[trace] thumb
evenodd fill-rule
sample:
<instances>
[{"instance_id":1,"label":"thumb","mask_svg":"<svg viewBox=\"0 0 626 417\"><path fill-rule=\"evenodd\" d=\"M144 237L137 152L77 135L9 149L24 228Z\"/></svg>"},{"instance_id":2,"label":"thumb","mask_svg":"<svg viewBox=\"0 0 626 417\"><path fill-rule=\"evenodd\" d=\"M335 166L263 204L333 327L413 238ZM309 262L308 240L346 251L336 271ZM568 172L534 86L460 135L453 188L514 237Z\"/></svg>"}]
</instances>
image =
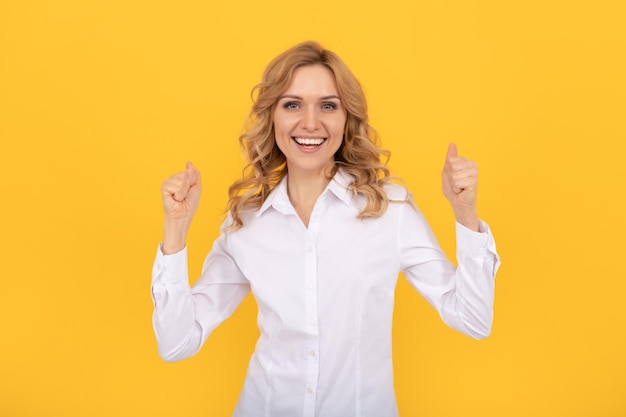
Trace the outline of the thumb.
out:
<instances>
[{"instance_id":1,"label":"thumb","mask_svg":"<svg viewBox=\"0 0 626 417\"><path fill-rule=\"evenodd\" d=\"M200 173L190 161L189 160L186 164L186 171L188 172L191 184L192 185L199 184L200 182Z\"/></svg>"},{"instance_id":2,"label":"thumb","mask_svg":"<svg viewBox=\"0 0 626 417\"><path fill-rule=\"evenodd\" d=\"M455 144L454 143L450 143L447 150L446 160L447 160L452 157L456 157L457 155L457 148Z\"/></svg>"}]
</instances>

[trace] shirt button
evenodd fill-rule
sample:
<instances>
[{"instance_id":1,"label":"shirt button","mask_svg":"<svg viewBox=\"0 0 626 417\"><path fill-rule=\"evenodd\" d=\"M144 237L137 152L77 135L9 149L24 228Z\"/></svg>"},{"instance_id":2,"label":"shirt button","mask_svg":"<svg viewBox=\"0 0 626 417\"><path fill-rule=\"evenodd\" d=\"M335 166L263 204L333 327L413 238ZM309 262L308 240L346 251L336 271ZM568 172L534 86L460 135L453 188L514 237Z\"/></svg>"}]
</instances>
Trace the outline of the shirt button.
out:
<instances>
[{"instance_id":1,"label":"shirt button","mask_svg":"<svg viewBox=\"0 0 626 417\"><path fill-rule=\"evenodd\" d=\"M313 253L313 247L309 246L307 249L307 252L311 253L312 251Z\"/></svg>"},{"instance_id":2,"label":"shirt button","mask_svg":"<svg viewBox=\"0 0 626 417\"><path fill-rule=\"evenodd\" d=\"M313 388L309 387L307 389L307 393L310 394L314 393L313 392Z\"/></svg>"},{"instance_id":3,"label":"shirt button","mask_svg":"<svg viewBox=\"0 0 626 417\"><path fill-rule=\"evenodd\" d=\"M309 353L309 354L311 357L315 357L316 356L316 352L314 350L310 350Z\"/></svg>"}]
</instances>

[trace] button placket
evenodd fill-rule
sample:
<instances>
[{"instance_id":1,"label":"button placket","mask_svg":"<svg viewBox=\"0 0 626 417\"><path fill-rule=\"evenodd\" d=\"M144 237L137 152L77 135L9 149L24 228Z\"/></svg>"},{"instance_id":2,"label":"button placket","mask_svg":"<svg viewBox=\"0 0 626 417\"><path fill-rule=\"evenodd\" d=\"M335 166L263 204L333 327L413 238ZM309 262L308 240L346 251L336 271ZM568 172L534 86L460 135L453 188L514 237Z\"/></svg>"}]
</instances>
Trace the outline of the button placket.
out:
<instances>
[{"instance_id":1,"label":"button placket","mask_svg":"<svg viewBox=\"0 0 626 417\"><path fill-rule=\"evenodd\" d=\"M311 216L307 232L305 262L305 280L304 285L306 309L307 331L309 335L305 353L306 357L306 391L304 409L304 416L311 417L315 416L315 407L319 369L319 339L318 316L317 289L317 261L316 238L319 225L320 216L316 206Z\"/></svg>"}]
</instances>

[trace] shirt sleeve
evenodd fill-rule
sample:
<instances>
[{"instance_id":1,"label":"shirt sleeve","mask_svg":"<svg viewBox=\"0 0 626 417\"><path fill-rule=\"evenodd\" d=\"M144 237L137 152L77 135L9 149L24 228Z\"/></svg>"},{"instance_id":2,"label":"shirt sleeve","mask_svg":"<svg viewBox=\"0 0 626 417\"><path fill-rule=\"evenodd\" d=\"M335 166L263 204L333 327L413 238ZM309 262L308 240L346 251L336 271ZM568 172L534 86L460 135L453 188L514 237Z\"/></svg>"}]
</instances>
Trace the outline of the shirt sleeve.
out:
<instances>
[{"instance_id":1,"label":"shirt sleeve","mask_svg":"<svg viewBox=\"0 0 626 417\"><path fill-rule=\"evenodd\" d=\"M175 254L164 256L159 245L153 267L152 274L151 292L154 307L153 316L153 326L160 356L167 361L181 360L197 353L212 331L231 315L250 291L249 284L230 255L228 249L228 234L223 227L220 236L214 243L212 250L207 256L204 263L201 276L192 288L189 284L187 257L187 248Z\"/></svg>"},{"instance_id":2,"label":"shirt sleeve","mask_svg":"<svg viewBox=\"0 0 626 417\"><path fill-rule=\"evenodd\" d=\"M451 263L441 249L431 229L418 209L406 203L401 211L398 230L402 271L409 282L437 311L444 322L449 326L475 339L485 339L491 332L493 317L493 308L496 272L500 264L493 237L487 224L480 220L480 232L474 232L458 223L456 224L457 268Z\"/></svg>"}]
</instances>

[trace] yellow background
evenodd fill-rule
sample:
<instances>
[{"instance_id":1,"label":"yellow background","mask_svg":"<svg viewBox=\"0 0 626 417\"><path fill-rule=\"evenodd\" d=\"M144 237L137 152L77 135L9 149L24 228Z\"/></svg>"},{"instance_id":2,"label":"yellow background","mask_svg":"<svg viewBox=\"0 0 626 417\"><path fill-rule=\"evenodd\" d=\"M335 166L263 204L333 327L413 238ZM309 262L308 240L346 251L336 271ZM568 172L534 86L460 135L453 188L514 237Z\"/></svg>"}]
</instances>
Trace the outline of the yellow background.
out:
<instances>
[{"instance_id":1,"label":"yellow background","mask_svg":"<svg viewBox=\"0 0 626 417\"><path fill-rule=\"evenodd\" d=\"M626 416L626 316L624 258L624 202L626 122L626 35L624 2L443 0L330 2L243 1L1 0L0 11L0 416L228 416L233 411L256 336L254 303L249 297L234 316L216 330L197 357L170 365L159 360L151 327L150 270L161 231L162 216L159 189L162 179L192 160L204 175L204 196L189 239L191 271L195 277L221 223L228 185L239 176L242 163L237 138L250 104L249 94L269 59L300 40L315 39L339 53L366 87L373 125L392 154L391 169L405 180L449 255L454 251L452 214L440 191L440 171L448 142L455 140L461 153L478 161L481 171L479 214L492 226L503 262L497 281L494 331L490 338L478 343L445 327L436 315L402 279L398 287L394 331L394 356L399 407L402 417L475 416Z\"/></svg>"}]
</instances>

